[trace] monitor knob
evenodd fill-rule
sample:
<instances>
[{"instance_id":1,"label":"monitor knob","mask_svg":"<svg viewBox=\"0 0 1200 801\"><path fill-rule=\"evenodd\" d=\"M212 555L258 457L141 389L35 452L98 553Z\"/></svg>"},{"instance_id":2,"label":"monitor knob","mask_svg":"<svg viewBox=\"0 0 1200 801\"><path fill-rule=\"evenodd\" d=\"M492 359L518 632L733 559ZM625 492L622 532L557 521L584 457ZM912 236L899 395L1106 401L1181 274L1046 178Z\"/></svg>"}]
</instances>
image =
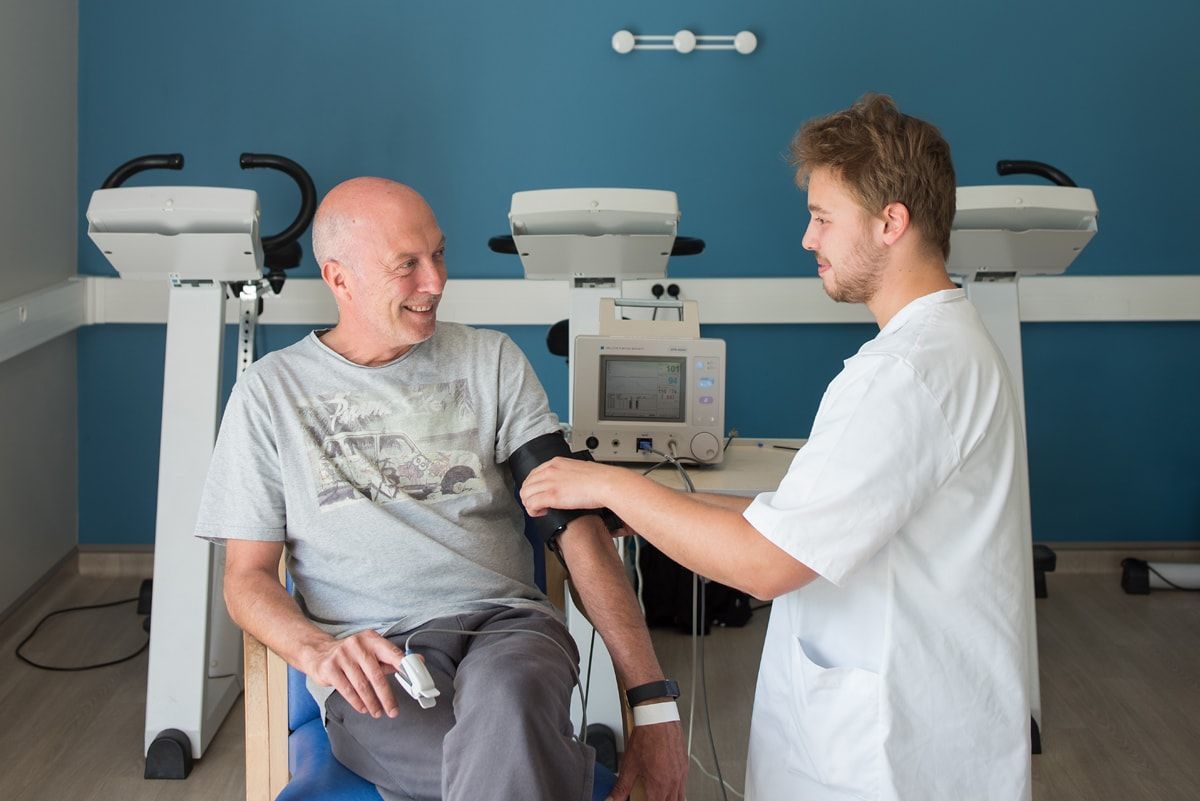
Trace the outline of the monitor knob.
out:
<instances>
[{"instance_id":1,"label":"monitor knob","mask_svg":"<svg viewBox=\"0 0 1200 801\"><path fill-rule=\"evenodd\" d=\"M720 443L716 436L709 432L702 432L697 434L692 438L690 446L694 457L701 461L706 462L713 461L719 453L720 449Z\"/></svg>"}]
</instances>

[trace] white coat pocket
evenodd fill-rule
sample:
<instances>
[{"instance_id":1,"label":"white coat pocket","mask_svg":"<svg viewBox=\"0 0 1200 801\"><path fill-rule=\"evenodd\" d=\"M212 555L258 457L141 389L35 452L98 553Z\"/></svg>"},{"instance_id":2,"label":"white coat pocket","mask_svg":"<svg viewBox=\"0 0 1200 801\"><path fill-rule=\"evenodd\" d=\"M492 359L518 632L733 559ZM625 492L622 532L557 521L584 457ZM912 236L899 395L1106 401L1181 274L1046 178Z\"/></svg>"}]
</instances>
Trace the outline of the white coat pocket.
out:
<instances>
[{"instance_id":1,"label":"white coat pocket","mask_svg":"<svg viewBox=\"0 0 1200 801\"><path fill-rule=\"evenodd\" d=\"M811 660L798 638L793 638L792 675L794 690L793 712L798 739L789 756L789 769L813 779L820 783L864 799L876 799L878 794L881 752L881 736L879 716L879 675L868 670L848 667L822 667Z\"/></svg>"}]
</instances>

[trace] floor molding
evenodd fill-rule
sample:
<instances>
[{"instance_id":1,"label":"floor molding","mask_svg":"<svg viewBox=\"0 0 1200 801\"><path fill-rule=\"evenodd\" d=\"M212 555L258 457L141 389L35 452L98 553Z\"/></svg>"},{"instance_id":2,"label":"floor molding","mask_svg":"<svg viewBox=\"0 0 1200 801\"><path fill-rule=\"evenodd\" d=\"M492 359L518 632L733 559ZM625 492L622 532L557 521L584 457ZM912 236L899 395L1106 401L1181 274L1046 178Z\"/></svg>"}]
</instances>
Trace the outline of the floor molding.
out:
<instances>
[{"instance_id":1,"label":"floor molding","mask_svg":"<svg viewBox=\"0 0 1200 801\"><path fill-rule=\"evenodd\" d=\"M74 548L52 565L45 573L32 583L30 587L20 595L7 607L0 611L0 625L21 608L23 603L35 594L52 578L60 571L75 569L73 564L78 556L78 550Z\"/></svg>"},{"instance_id":2,"label":"floor molding","mask_svg":"<svg viewBox=\"0 0 1200 801\"><path fill-rule=\"evenodd\" d=\"M1124 541L1120 542L1046 542L1056 553L1057 560L1056 573L1120 573L1122 560L1129 557L1164 562L1200 562L1200 543L1151 541L1145 542Z\"/></svg>"}]
</instances>

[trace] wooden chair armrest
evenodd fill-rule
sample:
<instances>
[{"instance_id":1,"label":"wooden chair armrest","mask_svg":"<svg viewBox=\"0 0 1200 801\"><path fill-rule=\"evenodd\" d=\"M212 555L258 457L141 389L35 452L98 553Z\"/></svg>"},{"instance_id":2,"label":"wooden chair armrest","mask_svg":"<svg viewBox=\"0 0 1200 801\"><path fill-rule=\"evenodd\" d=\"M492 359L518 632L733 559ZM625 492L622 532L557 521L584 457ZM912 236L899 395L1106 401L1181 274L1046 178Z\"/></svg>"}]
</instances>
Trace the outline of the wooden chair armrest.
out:
<instances>
[{"instance_id":1,"label":"wooden chair armrest","mask_svg":"<svg viewBox=\"0 0 1200 801\"><path fill-rule=\"evenodd\" d=\"M272 801L288 783L288 733L287 667L284 661L251 635L243 633L246 784L246 801Z\"/></svg>"},{"instance_id":2,"label":"wooden chair armrest","mask_svg":"<svg viewBox=\"0 0 1200 801\"><path fill-rule=\"evenodd\" d=\"M288 758L288 723L287 666L283 659L250 634L243 631L246 786L246 801L273 801L289 781ZM282 558L279 569L280 581L284 582L285 568Z\"/></svg>"}]
</instances>

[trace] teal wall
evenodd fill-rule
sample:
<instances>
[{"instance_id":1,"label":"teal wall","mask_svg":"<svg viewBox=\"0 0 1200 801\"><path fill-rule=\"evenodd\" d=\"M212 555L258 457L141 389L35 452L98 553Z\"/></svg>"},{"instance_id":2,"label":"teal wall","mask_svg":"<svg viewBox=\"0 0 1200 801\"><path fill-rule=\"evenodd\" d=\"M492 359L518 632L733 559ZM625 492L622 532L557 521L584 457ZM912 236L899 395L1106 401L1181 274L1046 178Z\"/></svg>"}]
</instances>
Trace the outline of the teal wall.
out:
<instances>
[{"instance_id":1,"label":"teal wall","mask_svg":"<svg viewBox=\"0 0 1200 801\"><path fill-rule=\"evenodd\" d=\"M1200 25L1200 4L1187 0L1075 3L918 1L901 7L875 2L551 2L249 2L81 2L79 87L80 273L114 274L84 233L83 215L90 193L122 160L148 152L183 151L188 163L183 173L138 175L130 184L179 183L243 186L260 191L267 233L282 229L296 211L295 189L282 175L238 170L237 154L249 150L285 154L307 166L322 193L342 179L365 173L408 181L429 198L449 239L452 277L517 277L518 260L486 251L486 237L503 232L512 191L557 186L642 186L675 190L683 212L682 233L707 239L706 253L671 263L672 276L711 277L813 275L813 261L799 248L806 214L782 155L802 121L847 105L867 90L889 92L905 110L937 123L953 146L960 184L996 183L993 166L999 158L1031 158L1054 163L1097 194L1101 232L1072 268L1073 275L1197 274L1191 234L1197 215L1200 51L1192 40ZM1200 323L1026 325L1023 330L1035 535L1044 540L1195 540L1200 534ZM162 327L107 325L79 331L80 541L91 544L152 542L163 341ZM730 356L728 423L750 436L804 436L826 383L874 329L862 325L710 326L705 335L727 338ZM755 30L761 45L755 54L614 53L607 42L613 32L668 33L686 26L701 34ZM541 329L509 328L542 377L557 412L566 412L566 366L544 352ZM304 335L298 328L263 327L263 347L275 349ZM317 275L308 253L298 276Z\"/></svg>"}]
</instances>

